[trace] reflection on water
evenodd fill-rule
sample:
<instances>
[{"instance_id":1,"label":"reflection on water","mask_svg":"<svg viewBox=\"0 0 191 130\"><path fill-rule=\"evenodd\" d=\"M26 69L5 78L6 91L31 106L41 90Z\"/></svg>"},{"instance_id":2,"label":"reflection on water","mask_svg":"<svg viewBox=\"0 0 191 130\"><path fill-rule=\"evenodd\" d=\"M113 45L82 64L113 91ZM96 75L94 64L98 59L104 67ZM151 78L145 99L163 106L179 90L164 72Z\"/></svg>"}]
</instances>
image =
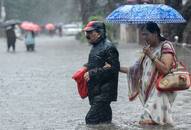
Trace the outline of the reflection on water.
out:
<instances>
[{"instance_id":1,"label":"reflection on water","mask_svg":"<svg viewBox=\"0 0 191 130\"><path fill-rule=\"evenodd\" d=\"M176 128L173 126L168 125L162 126L155 125L151 126L150 125L146 126L142 126L134 124L128 124L130 125L126 127L122 127L115 125L117 124L111 123L113 124L109 124L93 125L89 125L81 124L76 127L75 130L178 130L178 128Z\"/></svg>"},{"instance_id":2,"label":"reflection on water","mask_svg":"<svg viewBox=\"0 0 191 130\"><path fill-rule=\"evenodd\" d=\"M109 124L105 124L93 125L88 125L82 124L76 127L75 130L118 130L121 128L117 126L113 123Z\"/></svg>"}]
</instances>

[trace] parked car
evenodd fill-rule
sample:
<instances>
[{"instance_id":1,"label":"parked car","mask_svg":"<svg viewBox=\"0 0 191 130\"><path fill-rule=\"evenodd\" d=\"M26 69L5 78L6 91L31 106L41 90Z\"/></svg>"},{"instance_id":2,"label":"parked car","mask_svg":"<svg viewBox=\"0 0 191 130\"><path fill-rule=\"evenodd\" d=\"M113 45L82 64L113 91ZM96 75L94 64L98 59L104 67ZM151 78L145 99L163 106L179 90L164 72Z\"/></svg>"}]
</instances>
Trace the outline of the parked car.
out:
<instances>
[{"instance_id":1,"label":"parked car","mask_svg":"<svg viewBox=\"0 0 191 130\"><path fill-rule=\"evenodd\" d=\"M75 35L82 31L82 27L81 24L77 24L71 23L73 24L67 24L63 25L62 31L63 29L63 34L68 36L71 35Z\"/></svg>"}]
</instances>

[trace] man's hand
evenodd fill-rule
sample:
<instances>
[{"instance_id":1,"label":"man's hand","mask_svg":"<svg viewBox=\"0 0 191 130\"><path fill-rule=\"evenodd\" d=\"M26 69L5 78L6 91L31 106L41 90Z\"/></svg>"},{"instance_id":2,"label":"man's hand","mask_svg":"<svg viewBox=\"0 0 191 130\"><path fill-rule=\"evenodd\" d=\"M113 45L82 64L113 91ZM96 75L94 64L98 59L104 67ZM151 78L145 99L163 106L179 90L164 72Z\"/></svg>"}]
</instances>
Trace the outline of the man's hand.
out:
<instances>
[{"instance_id":1,"label":"man's hand","mask_svg":"<svg viewBox=\"0 0 191 130\"><path fill-rule=\"evenodd\" d=\"M87 81L91 80L90 79L89 74L89 72L86 72L84 75L84 79Z\"/></svg>"},{"instance_id":2,"label":"man's hand","mask_svg":"<svg viewBox=\"0 0 191 130\"><path fill-rule=\"evenodd\" d=\"M89 72L86 72L84 75L84 79L87 81L91 80L90 79L89 74ZM104 64L103 68L110 68L112 66L106 62L105 61L105 66Z\"/></svg>"},{"instance_id":3,"label":"man's hand","mask_svg":"<svg viewBox=\"0 0 191 130\"><path fill-rule=\"evenodd\" d=\"M110 68L112 66L106 62L105 61L105 66L104 64L103 68Z\"/></svg>"}]
</instances>

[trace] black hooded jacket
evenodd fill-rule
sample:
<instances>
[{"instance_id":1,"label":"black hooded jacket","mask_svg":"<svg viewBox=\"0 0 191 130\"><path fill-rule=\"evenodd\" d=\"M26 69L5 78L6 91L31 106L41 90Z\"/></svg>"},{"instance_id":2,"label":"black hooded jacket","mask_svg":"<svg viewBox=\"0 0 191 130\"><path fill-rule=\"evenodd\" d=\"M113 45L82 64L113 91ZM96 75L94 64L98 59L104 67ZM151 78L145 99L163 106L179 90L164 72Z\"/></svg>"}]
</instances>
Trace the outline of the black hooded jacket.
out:
<instances>
[{"instance_id":1,"label":"black hooded jacket","mask_svg":"<svg viewBox=\"0 0 191 130\"><path fill-rule=\"evenodd\" d=\"M118 52L116 48L111 42L107 41L103 38L104 39L100 39L97 43L93 44L93 45L90 52L88 61L87 66L90 78L90 79L88 82L88 95L90 103L91 104L94 102L104 101L109 102L118 100L117 99L118 79L119 68L120 70L119 56ZM109 68L103 68L106 62L112 66Z\"/></svg>"}]
</instances>

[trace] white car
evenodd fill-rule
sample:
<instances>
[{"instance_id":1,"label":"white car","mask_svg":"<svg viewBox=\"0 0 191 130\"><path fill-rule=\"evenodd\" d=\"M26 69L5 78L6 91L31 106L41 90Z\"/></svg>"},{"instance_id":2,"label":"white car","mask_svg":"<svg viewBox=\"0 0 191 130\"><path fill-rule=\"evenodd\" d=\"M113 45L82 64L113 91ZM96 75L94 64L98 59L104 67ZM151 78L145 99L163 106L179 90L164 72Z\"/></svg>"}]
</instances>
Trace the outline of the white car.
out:
<instances>
[{"instance_id":1,"label":"white car","mask_svg":"<svg viewBox=\"0 0 191 130\"><path fill-rule=\"evenodd\" d=\"M82 26L79 24L67 24L63 25L63 29L62 27L63 33L65 35L69 35L67 36L71 35L75 35L82 31Z\"/></svg>"}]
</instances>

